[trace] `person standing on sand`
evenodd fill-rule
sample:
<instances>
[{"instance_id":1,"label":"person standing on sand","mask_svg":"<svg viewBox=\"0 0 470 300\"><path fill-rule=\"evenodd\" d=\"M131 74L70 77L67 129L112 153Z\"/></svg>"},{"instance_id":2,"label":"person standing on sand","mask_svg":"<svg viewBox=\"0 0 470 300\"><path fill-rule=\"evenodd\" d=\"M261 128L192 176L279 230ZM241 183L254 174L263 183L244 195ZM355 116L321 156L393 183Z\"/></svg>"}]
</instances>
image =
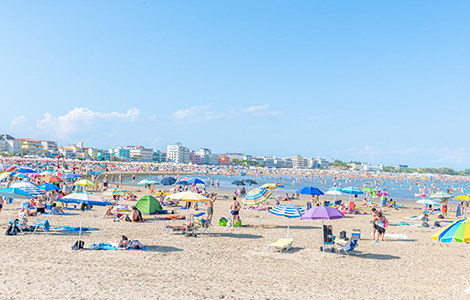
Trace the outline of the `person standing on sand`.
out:
<instances>
[{"instance_id":1,"label":"person standing on sand","mask_svg":"<svg viewBox=\"0 0 470 300\"><path fill-rule=\"evenodd\" d=\"M441 200L442 206L442 213L445 219L447 217L447 213L448 203L449 199L447 198L445 198Z\"/></svg>"},{"instance_id":2,"label":"person standing on sand","mask_svg":"<svg viewBox=\"0 0 470 300\"><path fill-rule=\"evenodd\" d=\"M241 207L240 203L238 202L236 197L233 197L233 200L229 207L232 218L232 225L235 227L238 221L239 217L239 211Z\"/></svg>"},{"instance_id":3,"label":"person standing on sand","mask_svg":"<svg viewBox=\"0 0 470 300\"><path fill-rule=\"evenodd\" d=\"M378 219L378 214L382 212L381 211L376 209L377 208L372 208L373 226L373 240L376 240L377 225Z\"/></svg>"},{"instance_id":4,"label":"person standing on sand","mask_svg":"<svg viewBox=\"0 0 470 300\"><path fill-rule=\"evenodd\" d=\"M136 174L134 173L132 176L133 182L135 183Z\"/></svg>"},{"instance_id":5,"label":"person standing on sand","mask_svg":"<svg viewBox=\"0 0 470 300\"><path fill-rule=\"evenodd\" d=\"M213 215L213 211L214 203L216 200L217 197L213 192L209 198L209 201L206 202L207 206L207 222L209 222L209 226L211 224Z\"/></svg>"}]
</instances>

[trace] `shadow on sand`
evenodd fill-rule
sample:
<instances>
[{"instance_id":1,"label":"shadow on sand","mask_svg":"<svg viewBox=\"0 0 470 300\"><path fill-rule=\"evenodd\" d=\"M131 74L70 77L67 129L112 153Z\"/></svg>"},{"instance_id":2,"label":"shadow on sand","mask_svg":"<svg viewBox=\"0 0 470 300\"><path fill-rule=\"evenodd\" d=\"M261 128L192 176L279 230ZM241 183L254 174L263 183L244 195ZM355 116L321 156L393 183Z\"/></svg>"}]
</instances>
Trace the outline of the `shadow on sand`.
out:
<instances>
[{"instance_id":1,"label":"shadow on sand","mask_svg":"<svg viewBox=\"0 0 470 300\"><path fill-rule=\"evenodd\" d=\"M232 238L249 239L259 239L264 237L260 235L247 234L245 233L238 233L234 232L232 233L211 233L211 236L218 237L228 237Z\"/></svg>"},{"instance_id":2,"label":"shadow on sand","mask_svg":"<svg viewBox=\"0 0 470 300\"><path fill-rule=\"evenodd\" d=\"M348 255L364 259L383 260L390 260L397 259L401 259L401 257L392 255L384 254L377 254L365 253L358 251L356 251L358 255L350 254Z\"/></svg>"},{"instance_id":3,"label":"shadow on sand","mask_svg":"<svg viewBox=\"0 0 470 300\"><path fill-rule=\"evenodd\" d=\"M170 246L159 246L155 245L149 246L147 244L146 249L147 247L148 251L155 252L167 253L172 252L182 252L183 250L183 249Z\"/></svg>"}]
</instances>

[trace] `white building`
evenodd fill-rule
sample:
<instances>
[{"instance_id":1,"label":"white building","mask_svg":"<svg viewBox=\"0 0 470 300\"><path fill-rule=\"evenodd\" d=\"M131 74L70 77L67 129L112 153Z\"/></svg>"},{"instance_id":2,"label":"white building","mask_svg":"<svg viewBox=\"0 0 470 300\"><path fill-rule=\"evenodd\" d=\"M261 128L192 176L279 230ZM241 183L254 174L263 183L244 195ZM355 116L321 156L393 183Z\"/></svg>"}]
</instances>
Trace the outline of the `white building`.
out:
<instances>
[{"instance_id":1,"label":"white building","mask_svg":"<svg viewBox=\"0 0 470 300\"><path fill-rule=\"evenodd\" d=\"M20 149L22 148L22 142L23 141L17 140L13 137L7 134L3 134L1 135L0 136L0 151L2 151L10 153L19 153Z\"/></svg>"},{"instance_id":2,"label":"white building","mask_svg":"<svg viewBox=\"0 0 470 300\"><path fill-rule=\"evenodd\" d=\"M41 141L41 143L44 149L50 152L57 153L58 151L58 147L56 142L54 141Z\"/></svg>"},{"instance_id":3,"label":"white building","mask_svg":"<svg viewBox=\"0 0 470 300\"><path fill-rule=\"evenodd\" d=\"M153 149L144 148L143 146L136 146L134 147L130 147L130 157L136 159L134 160L145 162L149 162L153 161Z\"/></svg>"},{"instance_id":4,"label":"white building","mask_svg":"<svg viewBox=\"0 0 470 300\"><path fill-rule=\"evenodd\" d=\"M190 159L189 160L190 149L184 146L183 147L181 143L177 143L174 145L168 145L167 148L167 160L171 162L185 164L189 163Z\"/></svg>"}]
</instances>

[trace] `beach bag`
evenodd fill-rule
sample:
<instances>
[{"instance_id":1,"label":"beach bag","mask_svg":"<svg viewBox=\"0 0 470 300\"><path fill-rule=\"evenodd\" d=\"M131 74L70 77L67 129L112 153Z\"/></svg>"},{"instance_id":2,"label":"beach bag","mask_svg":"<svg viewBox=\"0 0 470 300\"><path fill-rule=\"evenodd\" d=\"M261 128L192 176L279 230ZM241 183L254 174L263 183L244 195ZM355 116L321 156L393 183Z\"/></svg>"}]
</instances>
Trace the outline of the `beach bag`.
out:
<instances>
[{"instance_id":1,"label":"beach bag","mask_svg":"<svg viewBox=\"0 0 470 300\"><path fill-rule=\"evenodd\" d=\"M78 241L72 246L72 250L74 250L83 249L84 247L84 241Z\"/></svg>"},{"instance_id":2,"label":"beach bag","mask_svg":"<svg viewBox=\"0 0 470 300\"><path fill-rule=\"evenodd\" d=\"M16 223L14 223L7 228L9 229L7 229L5 234L8 235L17 235L19 230L18 231L18 227L17 227Z\"/></svg>"}]
</instances>

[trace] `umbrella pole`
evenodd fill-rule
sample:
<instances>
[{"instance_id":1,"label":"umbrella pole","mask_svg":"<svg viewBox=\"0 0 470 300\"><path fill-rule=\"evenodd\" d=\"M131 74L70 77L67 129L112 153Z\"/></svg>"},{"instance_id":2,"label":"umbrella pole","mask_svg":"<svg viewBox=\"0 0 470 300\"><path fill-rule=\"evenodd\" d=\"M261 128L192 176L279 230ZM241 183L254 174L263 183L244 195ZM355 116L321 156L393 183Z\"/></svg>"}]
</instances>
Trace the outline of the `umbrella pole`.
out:
<instances>
[{"instance_id":1,"label":"umbrella pole","mask_svg":"<svg viewBox=\"0 0 470 300\"><path fill-rule=\"evenodd\" d=\"M79 248L80 246L80 242L82 227L83 220L84 214L84 210L82 210L82 214L81 219L79 233L78 242L78 246ZM76 249L78 250L80 248Z\"/></svg>"},{"instance_id":2,"label":"umbrella pole","mask_svg":"<svg viewBox=\"0 0 470 300\"><path fill-rule=\"evenodd\" d=\"M12 208L13 200L12 203L9 204L10 208L9 212L9 216L7 224L9 224L11 218Z\"/></svg>"},{"instance_id":3,"label":"umbrella pole","mask_svg":"<svg viewBox=\"0 0 470 300\"><path fill-rule=\"evenodd\" d=\"M323 252L323 257L325 257L325 241L324 234L323 219L322 222L322 226L321 231L322 229L323 244L323 248L322 246Z\"/></svg>"},{"instance_id":4,"label":"umbrella pole","mask_svg":"<svg viewBox=\"0 0 470 300\"><path fill-rule=\"evenodd\" d=\"M290 222L290 218L288 218L288 222L287 237L287 243L289 243L289 232Z\"/></svg>"},{"instance_id":5,"label":"umbrella pole","mask_svg":"<svg viewBox=\"0 0 470 300\"><path fill-rule=\"evenodd\" d=\"M262 227L261 224L261 220L260 215L259 204L258 206L258 211L259 219L259 223L260 229Z\"/></svg>"}]
</instances>

